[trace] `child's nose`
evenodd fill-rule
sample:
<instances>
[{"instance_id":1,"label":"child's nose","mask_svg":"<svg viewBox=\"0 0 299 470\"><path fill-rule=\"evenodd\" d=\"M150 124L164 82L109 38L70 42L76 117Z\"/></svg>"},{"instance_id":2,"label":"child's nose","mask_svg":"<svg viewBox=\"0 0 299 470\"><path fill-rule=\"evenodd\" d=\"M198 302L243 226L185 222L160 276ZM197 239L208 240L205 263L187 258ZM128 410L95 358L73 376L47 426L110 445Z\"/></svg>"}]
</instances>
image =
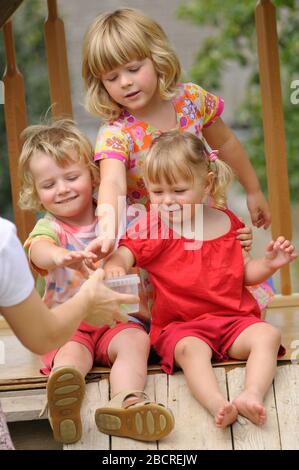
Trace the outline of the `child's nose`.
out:
<instances>
[{"instance_id":1,"label":"child's nose","mask_svg":"<svg viewBox=\"0 0 299 470\"><path fill-rule=\"evenodd\" d=\"M59 181L58 184L58 192L60 193L64 193L69 191L69 189L67 183L64 181Z\"/></svg>"},{"instance_id":2,"label":"child's nose","mask_svg":"<svg viewBox=\"0 0 299 470\"><path fill-rule=\"evenodd\" d=\"M123 73L120 77L120 82L122 87L125 88L131 85L132 85L132 80L131 76L126 73Z\"/></svg>"},{"instance_id":3,"label":"child's nose","mask_svg":"<svg viewBox=\"0 0 299 470\"><path fill-rule=\"evenodd\" d=\"M170 193L165 193L167 194L164 194L163 200L163 204L167 205L171 205L172 204L175 202L174 196Z\"/></svg>"}]
</instances>

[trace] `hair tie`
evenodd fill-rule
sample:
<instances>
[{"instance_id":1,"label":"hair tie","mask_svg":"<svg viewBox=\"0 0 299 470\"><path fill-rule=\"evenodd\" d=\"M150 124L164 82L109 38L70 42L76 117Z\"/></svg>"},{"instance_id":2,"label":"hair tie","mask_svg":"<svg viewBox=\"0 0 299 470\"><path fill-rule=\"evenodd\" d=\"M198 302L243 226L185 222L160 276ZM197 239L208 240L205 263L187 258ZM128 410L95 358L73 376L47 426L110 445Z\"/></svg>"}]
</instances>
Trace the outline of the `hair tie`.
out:
<instances>
[{"instance_id":1,"label":"hair tie","mask_svg":"<svg viewBox=\"0 0 299 470\"><path fill-rule=\"evenodd\" d=\"M217 150L211 150L211 151L207 156L208 160L213 162L217 160L218 158L219 151Z\"/></svg>"}]
</instances>

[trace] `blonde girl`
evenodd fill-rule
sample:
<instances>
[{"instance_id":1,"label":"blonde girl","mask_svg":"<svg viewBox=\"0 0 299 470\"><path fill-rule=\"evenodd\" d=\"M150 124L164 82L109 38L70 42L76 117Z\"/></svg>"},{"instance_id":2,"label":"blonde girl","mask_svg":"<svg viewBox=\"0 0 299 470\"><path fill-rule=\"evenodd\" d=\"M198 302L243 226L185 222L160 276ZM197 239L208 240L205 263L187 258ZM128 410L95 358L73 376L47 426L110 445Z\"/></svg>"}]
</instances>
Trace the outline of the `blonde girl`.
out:
<instances>
[{"instance_id":1,"label":"blonde girl","mask_svg":"<svg viewBox=\"0 0 299 470\"><path fill-rule=\"evenodd\" d=\"M181 367L194 397L213 415L217 427L225 427L233 423L240 413L257 425L265 424L266 414L263 399L273 379L276 369L277 354L283 354L283 349L280 345L281 338L278 329L261 319L258 304L245 286L260 283L282 266L294 260L297 256L291 243L282 236L268 243L263 257L259 259L247 259L244 265L241 247L233 233L244 224L226 207L225 198L226 188L232 176L230 168L217 157L217 153L207 151L204 143L191 133L181 133L172 130L155 139L147 156L143 175L153 205L144 220L137 223L147 229L136 238L136 226L129 229L116 252L110 257L104 267L107 276L112 277L126 272L134 264L147 270L154 287L154 300L150 333L151 343L161 359L161 369L171 375L176 367ZM211 365L211 358L217 361L229 359L247 359L245 387L238 397L231 403L222 395ZM198 222L202 222L202 237L186 232L186 226L194 228ZM158 220L157 236L152 237L154 220ZM213 198L213 207L206 203L207 198Z\"/></svg>"},{"instance_id":2,"label":"blonde girl","mask_svg":"<svg viewBox=\"0 0 299 470\"><path fill-rule=\"evenodd\" d=\"M77 292L88 274L86 261L93 262L96 256L85 250L88 243L95 238L97 222L93 192L98 180L98 169L92 162L93 149L89 141L70 120L61 120L49 125L32 126L26 129L23 135L25 141L20 158L20 170L22 185L20 200L23 209L47 211L38 221L25 244L32 267L46 279L44 300L50 308L62 304ZM44 367L41 372L49 376L47 391L50 419L55 439L64 443L76 442L81 438L82 428L80 411L85 389L85 377L94 364L111 367L110 382L113 398L110 413L106 413L104 422L101 428L103 432L145 440L156 440L168 434L173 426L172 414L161 405L149 402L142 392L145 387L149 346L148 335L141 324L131 321L125 315L115 315L116 324L110 328L103 314L102 326L96 328L82 321L76 332L65 345L43 356ZM154 412L157 419L149 430L146 422L140 424L138 420L140 413L147 413L150 419ZM107 307L107 320L112 317ZM165 420L160 426L160 418ZM139 423L138 432L135 425Z\"/></svg>"},{"instance_id":3,"label":"blonde girl","mask_svg":"<svg viewBox=\"0 0 299 470\"><path fill-rule=\"evenodd\" d=\"M100 166L101 181L98 198L98 206L101 235L88 246L89 250L102 258L112 251L117 235L124 203L149 205L148 193L143 180L143 167L146 155L153 138L161 133L174 129L182 133L187 131L207 141L212 148L219 149L219 157L230 165L247 194L247 203L254 225L266 228L270 225L270 214L268 205L260 189L259 182L243 148L236 137L221 119L224 104L223 100L193 83L180 83L181 68L178 59L161 27L153 20L136 9L124 8L112 12L105 13L97 17L90 26L85 36L83 50L83 77L86 88L86 106L89 112L105 120L99 131L96 144L94 159ZM252 237L248 228L241 228L236 235L241 241L242 246L250 246ZM265 308L272 290L265 284L264 288L254 291L260 295L261 308ZM142 273L150 304L151 302L151 287L145 273ZM114 211L106 211L107 203Z\"/></svg>"}]
</instances>

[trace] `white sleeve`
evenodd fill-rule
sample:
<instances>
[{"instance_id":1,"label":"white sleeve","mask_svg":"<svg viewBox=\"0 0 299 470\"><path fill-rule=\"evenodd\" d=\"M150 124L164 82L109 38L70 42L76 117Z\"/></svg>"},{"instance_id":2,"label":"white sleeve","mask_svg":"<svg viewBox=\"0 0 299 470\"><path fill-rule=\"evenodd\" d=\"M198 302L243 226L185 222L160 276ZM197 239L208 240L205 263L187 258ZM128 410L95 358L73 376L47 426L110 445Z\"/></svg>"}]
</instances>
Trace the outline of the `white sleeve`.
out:
<instances>
[{"instance_id":1,"label":"white sleeve","mask_svg":"<svg viewBox=\"0 0 299 470\"><path fill-rule=\"evenodd\" d=\"M30 270L24 250L19 240L16 235L16 229L13 224L2 218L0 218L0 307L6 307L15 305L26 299L30 294L34 287L34 280Z\"/></svg>"}]
</instances>

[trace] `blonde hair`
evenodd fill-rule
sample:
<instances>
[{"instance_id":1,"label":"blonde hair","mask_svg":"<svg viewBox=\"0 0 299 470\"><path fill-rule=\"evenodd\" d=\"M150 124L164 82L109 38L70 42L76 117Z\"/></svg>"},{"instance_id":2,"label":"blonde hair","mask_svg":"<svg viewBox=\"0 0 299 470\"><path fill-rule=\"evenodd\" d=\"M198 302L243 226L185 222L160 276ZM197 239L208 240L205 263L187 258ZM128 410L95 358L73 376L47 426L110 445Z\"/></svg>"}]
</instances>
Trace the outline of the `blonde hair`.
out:
<instances>
[{"instance_id":1,"label":"blonde hair","mask_svg":"<svg viewBox=\"0 0 299 470\"><path fill-rule=\"evenodd\" d=\"M30 162L33 155L37 152L42 152L52 157L58 165L63 167L74 161L70 155L70 150L74 150L78 157L78 162L83 163L90 169L92 179L97 185L99 182L99 171L97 166L93 163L92 159L94 151L92 145L84 134L78 129L73 121L69 119L62 119L54 122L48 125L33 125L28 127L22 132L21 137L24 141L19 160L19 173L21 181L21 188L19 198L19 205L22 209L36 211L42 210L43 208L39 200L34 181L30 168Z\"/></svg>"},{"instance_id":2,"label":"blonde hair","mask_svg":"<svg viewBox=\"0 0 299 470\"><path fill-rule=\"evenodd\" d=\"M233 174L231 168L224 162L218 158L214 161L209 160L209 153L204 142L194 135L188 132L181 133L175 130L164 133L154 139L145 161L144 170L144 179L147 186L150 183L160 183L165 181L168 184L175 184L180 177L193 182L199 177L203 177L211 171L214 176L211 189L209 194L213 200L215 208L226 208L226 189L232 179Z\"/></svg>"},{"instance_id":3,"label":"blonde hair","mask_svg":"<svg viewBox=\"0 0 299 470\"><path fill-rule=\"evenodd\" d=\"M102 75L133 60L151 59L158 76L158 83L160 95L163 99L169 99L174 96L176 87L181 71L180 63L163 30L159 24L136 9L124 8L100 15L93 21L85 35L83 46L83 53L82 74L87 92L85 102L86 108L90 113L101 116L106 120L118 118L122 109L108 94L101 80Z\"/></svg>"}]
</instances>

